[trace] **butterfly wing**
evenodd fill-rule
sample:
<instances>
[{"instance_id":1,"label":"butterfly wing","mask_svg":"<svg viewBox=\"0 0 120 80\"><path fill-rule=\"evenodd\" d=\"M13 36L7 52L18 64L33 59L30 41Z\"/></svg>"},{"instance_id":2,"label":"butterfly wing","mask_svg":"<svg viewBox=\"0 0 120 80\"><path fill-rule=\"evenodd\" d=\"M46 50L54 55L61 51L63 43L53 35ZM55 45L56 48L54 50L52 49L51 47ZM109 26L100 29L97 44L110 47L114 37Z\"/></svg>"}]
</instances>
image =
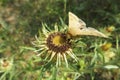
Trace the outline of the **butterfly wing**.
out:
<instances>
[{"instance_id":1,"label":"butterfly wing","mask_svg":"<svg viewBox=\"0 0 120 80\"><path fill-rule=\"evenodd\" d=\"M89 35L96 36L103 37L107 38L107 36L95 29L90 27L87 28L85 22L80 19L75 15L73 13L69 12L69 26L68 30L69 34L73 35L71 36L84 35Z\"/></svg>"},{"instance_id":2,"label":"butterfly wing","mask_svg":"<svg viewBox=\"0 0 120 80\"><path fill-rule=\"evenodd\" d=\"M86 28L86 24L84 23L85 22L80 19L75 15L71 12L69 12L69 26L68 31L71 35L75 36L76 34L76 30L77 32L78 28Z\"/></svg>"},{"instance_id":3,"label":"butterfly wing","mask_svg":"<svg viewBox=\"0 0 120 80\"><path fill-rule=\"evenodd\" d=\"M79 27L83 28L87 27L86 26L85 22L80 19L75 15L71 12L69 12L69 28L73 28L75 26L79 28Z\"/></svg>"},{"instance_id":4,"label":"butterfly wing","mask_svg":"<svg viewBox=\"0 0 120 80\"><path fill-rule=\"evenodd\" d=\"M76 32L76 35L87 35L96 36L108 38L109 37L99 31L93 28L89 27L87 28L85 28Z\"/></svg>"}]
</instances>

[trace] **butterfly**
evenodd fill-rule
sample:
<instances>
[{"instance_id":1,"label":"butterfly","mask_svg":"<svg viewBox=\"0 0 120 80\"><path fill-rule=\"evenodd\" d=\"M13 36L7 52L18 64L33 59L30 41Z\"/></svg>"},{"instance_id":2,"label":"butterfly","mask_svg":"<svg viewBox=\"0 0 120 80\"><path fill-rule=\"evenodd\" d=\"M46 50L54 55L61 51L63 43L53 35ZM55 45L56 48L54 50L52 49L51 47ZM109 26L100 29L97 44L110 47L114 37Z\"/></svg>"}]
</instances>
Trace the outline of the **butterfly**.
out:
<instances>
[{"instance_id":1,"label":"butterfly","mask_svg":"<svg viewBox=\"0 0 120 80\"><path fill-rule=\"evenodd\" d=\"M86 27L86 25L84 21L79 18L74 14L71 12L69 12L69 22L68 33L73 36L86 35L97 36L107 38L109 37L107 36L101 32L97 30L94 28L90 27Z\"/></svg>"}]
</instances>

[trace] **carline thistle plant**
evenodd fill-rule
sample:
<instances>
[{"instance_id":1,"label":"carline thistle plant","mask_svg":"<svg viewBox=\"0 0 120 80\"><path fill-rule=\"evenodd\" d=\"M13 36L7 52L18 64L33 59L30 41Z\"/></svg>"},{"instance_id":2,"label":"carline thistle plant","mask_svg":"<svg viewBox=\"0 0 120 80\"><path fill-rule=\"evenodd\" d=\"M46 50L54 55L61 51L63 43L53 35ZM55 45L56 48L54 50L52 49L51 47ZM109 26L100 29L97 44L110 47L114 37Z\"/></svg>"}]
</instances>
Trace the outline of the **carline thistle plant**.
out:
<instances>
[{"instance_id":1,"label":"carline thistle plant","mask_svg":"<svg viewBox=\"0 0 120 80\"><path fill-rule=\"evenodd\" d=\"M1 58L0 61L0 73L5 72L9 72L13 67L13 60L12 59L10 60L6 58Z\"/></svg>"},{"instance_id":2,"label":"carline thistle plant","mask_svg":"<svg viewBox=\"0 0 120 80\"><path fill-rule=\"evenodd\" d=\"M46 56L45 59L45 60L49 59L48 62L52 61L52 60L56 61L56 65L57 67L61 65L63 61L64 63L64 60L67 68L68 66L68 58L67 60L68 56L69 56L74 59L77 63L78 59L73 51L72 46L72 42L70 40L73 36L86 35L91 35L96 36L103 37L107 38L107 36L93 28L87 28L85 23L75 15L73 13L69 12L69 25L68 27L65 25L61 25L64 27L59 27L56 25L54 26L54 30L49 29L49 27L45 24L42 25L42 31L39 32L39 37L35 36L36 40L33 42L33 46L34 44L38 49L34 51L39 53L38 54L37 56Z\"/></svg>"},{"instance_id":3,"label":"carline thistle plant","mask_svg":"<svg viewBox=\"0 0 120 80\"><path fill-rule=\"evenodd\" d=\"M58 27L56 24L53 31L51 29L50 31L46 28L48 28L47 26L43 24L42 32L39 32L39 37L35 36L36 40L32 43L37 47L39 48L34 52L36 52L40 53L36 56L46 55L46 59L49 58L48 62L53 61L51 60L56 60L56 65L57 67L61 65L61 61L62 61L64 60L66 64L67 68L68 67L68 63L67 58L68 55L73 58L77 63L78 59L72 50L71 43L68 37L69 35L65 33L65 29L64 27L64 31L61 27L59 31L58 29ZM50 59L49 57L50 55Z\"/></svg>"}]
</instances>

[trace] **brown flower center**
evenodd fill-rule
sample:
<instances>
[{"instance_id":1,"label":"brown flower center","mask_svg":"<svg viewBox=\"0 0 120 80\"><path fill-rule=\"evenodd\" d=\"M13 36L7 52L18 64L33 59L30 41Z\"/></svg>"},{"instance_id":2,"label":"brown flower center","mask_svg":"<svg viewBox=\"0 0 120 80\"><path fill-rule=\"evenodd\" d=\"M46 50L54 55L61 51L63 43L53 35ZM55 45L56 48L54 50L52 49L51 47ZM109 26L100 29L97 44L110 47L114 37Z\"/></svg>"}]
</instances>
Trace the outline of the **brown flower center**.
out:
<instances>
[{"instance_id":1,"label":"brown flower center","mask_svg":"<svg viewBox=\"0 0 120 80\"><path fill-rule=\"evenodd\" d=\"M67 35L64 33L56 32L51 34L50 34L47 39L47 43L46 43L48 48L50 49L48 50L51 50L57 53L63 53L69 49L71 45L71 44L67 38Z\"/></svg>"}]
</instances>

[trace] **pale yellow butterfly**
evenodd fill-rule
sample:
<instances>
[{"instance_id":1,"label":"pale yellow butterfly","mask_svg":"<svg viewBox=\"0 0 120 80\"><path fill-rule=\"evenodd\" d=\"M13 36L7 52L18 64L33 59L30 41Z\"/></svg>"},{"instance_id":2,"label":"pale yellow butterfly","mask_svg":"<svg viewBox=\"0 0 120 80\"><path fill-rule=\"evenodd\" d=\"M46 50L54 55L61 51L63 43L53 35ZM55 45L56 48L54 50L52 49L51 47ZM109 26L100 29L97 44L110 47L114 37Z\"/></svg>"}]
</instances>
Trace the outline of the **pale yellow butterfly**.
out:
<instances>
[{"instance_id":1,"label":"pale yellow butterfly","mask_svg":"<svg viewBox=\"0 0 120 80\"><path fill-rule=\"evenodd\" d=\"M72 35L72 36L85 35L89 35L103 37L108 38L108 36L107 36L101 32L95 29L90 27L86 27L86 26L85 22L80 19L74 14L71 12L69 12L69 24L68 33Z\"/></svg>"}]
</instances>

